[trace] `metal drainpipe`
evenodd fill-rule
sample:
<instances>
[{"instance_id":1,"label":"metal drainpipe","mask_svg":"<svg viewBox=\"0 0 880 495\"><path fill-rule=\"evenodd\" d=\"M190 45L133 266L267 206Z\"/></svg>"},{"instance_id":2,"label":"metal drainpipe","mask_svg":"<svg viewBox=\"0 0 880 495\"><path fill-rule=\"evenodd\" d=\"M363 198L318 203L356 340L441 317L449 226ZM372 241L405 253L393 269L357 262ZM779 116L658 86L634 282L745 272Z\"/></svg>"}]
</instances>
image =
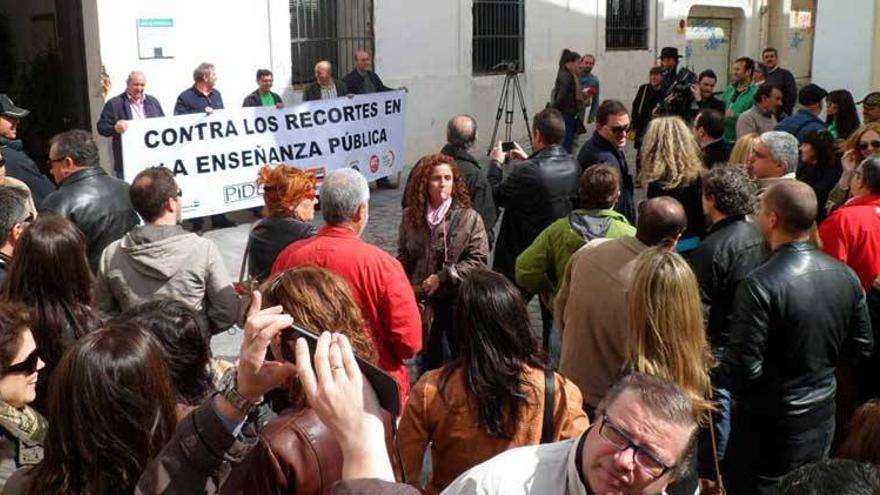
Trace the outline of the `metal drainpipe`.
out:
<instances>
[{"instance_id":1,"label":"metal drainpipe","mask_svg":"<svg viewBox=\"0 0 880 495\"><path fill-rule=\"evenodd\" d=\"M266 0L267 24L267 28L269 55L269 66L273 72L277 69L274 66L273 42L272 41L272 27L271 4L272 0Z\"/></svg>"},{"instance_id":2,"label":"metal drainpipe","mask_svg":"<svg viewBox=\"0 0 880 495\"><path fill-rule=\"evenodd\" d=\"M659 54L658 46L659 42L659 0L655 0L654 5L654 17L655 21L654 26L654 56L655 62Z\"/></svg>"}]
</instances>

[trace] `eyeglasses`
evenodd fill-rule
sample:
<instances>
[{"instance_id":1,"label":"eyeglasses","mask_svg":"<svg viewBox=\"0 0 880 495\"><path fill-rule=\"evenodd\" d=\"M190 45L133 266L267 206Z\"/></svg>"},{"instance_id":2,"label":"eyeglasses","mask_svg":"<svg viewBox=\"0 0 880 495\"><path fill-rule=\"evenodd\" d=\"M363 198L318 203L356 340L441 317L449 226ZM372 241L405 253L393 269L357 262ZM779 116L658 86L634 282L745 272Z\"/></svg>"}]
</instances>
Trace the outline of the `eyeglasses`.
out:
<instances>
[{"instance_id":1,"label":"eyeglasses","mask_svg":"<svg viewBox=\"0 0 880 495\"><path fill-rule=\"evenodd\" d=\"M618 135L628 132L630 129L630 125L625 125L627 126L609 126L610 131L615 134Z\"/></svg>"},{"instance_id":2,"label":"eyeglasses","mask_svg":"<svg viewBox=\"0 0 880 495\"><path fill-rule=\"evenodd\" d=\"M617 426L606 415L602 415L602 423L599 430L600 436L621 452L632 449L635 463L639 466L650 476L655 479L659 478L676 466L668 466L661 461L653 454L649 452L642 446L637 445L630 436Z\"/></svg>"},{"instance_id":3,"label":"eyeglasses","mask_svg":"<svg viewBox=\"0 0 880 495\"><path fill-rule=\"evenodd\" d=\"M56 162L62 161L67 158L66 157L54 158L54 159L50 157L47 159L47 163L50 167Z\"/></svg>"},{"instance_id":4,"label":"eyeglasses","mask_svg":"<svg viewBox=\"0 0 880 495\"><path fill-rule=\"evenodd\" d=\"M867 150L870 147L874 149L880 149L880 140L874 140L870 141L860 142L858 145L859 149L863 151Z\"/></svg>"},{"instance_id":5,"label":"eyeglasses","mask_svg":"<svg viewBox=\"0 0 880 495\"><path fill-rule=\"evenodd\" d=\"M28 375L35 373L38 367L39 357L36 349L30 353L25 360L8 366L3 372L4 374L21 373Z\"/></svg>"}]
</instances>

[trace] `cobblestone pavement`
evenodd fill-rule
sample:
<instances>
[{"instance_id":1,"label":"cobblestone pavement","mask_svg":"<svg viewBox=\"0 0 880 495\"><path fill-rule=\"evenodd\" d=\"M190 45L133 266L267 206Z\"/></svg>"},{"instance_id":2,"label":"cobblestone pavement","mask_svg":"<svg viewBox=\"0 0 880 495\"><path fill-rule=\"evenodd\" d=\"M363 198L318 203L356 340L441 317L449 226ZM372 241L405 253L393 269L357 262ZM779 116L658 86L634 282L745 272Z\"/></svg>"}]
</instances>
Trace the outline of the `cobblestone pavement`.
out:
<instances>
[{"instance_id":1,"label":"cobblestone pavement","mask_svg":"<svg viewBox=\"0 0 880 495\"><path fill-rule=\"evenodd\" d=\"M372 189L370 200L370 219L362 237L365 241L380 247L392 255L396 255L398 231L402 211L401 206L402 188L392 190L382 189ZM223 257L228 271L232 277L237 278L250 227L254 221L253 215L245 211L229 213L230 218L240 224L235 227L208 231L203 236L215 241ZM216 356L237 357L242 335L241 330L232 330L216 336L212 339L212 348ZM533 298L529 306L531 324L536 336L541 337L541 321L537 298ZM559 338L555 333L552 344L552 354L558 358ZM634 166L634 152L630 148L627 152L629 163ZM318 212L314 222L319 225L324 224ZM488 158L482 158L488 167ZM643 197L640 190L639 199ZM583 137L578 141L583 142Z\"/></svg>"}]
</instances>

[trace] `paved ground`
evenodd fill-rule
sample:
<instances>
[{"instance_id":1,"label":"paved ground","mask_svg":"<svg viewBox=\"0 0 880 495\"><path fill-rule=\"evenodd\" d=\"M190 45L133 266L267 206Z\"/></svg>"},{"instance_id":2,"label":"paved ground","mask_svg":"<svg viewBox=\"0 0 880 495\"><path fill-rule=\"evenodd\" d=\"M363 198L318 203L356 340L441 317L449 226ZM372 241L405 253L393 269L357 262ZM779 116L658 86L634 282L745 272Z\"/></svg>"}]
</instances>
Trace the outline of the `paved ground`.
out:
<instances>
[{"instance_id":1,"label":"paved ground","mask_svg":"<svg viewBox=\"0 0 880 495\"><path fill-rule=\"evenodd\" d=\"M396 246L401 215L402 188L394 190L373 189L371 193L369 222L363 235L363 239L382 248L391 254L396 256ZM253 215L247 212L230 213L229 217L239 223L238 227L208 231L203 236L213 240L217 243L230 275L237 279L250 227L254 220ZM215 355L227 357L237 357L242 335L240 330L234 329L214 337L212 341L212 348ZM540 312L535 297L529 306L530 316L533 330L539 338L541 334ZM559 338L555 338L552 345L554 355L558 356ZM627 152L629 163L634 164L634 153L630 148ZM318 212L315 222L319 225L323 223Z\"/></svg>"}]
</instances>

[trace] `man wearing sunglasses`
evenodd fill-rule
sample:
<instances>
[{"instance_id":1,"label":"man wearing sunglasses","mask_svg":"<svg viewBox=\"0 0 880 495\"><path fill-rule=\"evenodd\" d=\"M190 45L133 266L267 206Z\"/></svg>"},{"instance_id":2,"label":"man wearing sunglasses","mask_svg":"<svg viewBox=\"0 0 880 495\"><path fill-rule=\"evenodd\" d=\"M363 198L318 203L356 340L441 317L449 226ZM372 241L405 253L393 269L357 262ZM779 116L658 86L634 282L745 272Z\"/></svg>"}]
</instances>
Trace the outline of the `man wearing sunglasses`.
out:
<instances>
[{"instance_id":1,"label":"man wearing sunglasses","mask_svg":"<svg viewBox=\"0 0 880 495\"><path fill-rule=\"evenodd\" d=\"M612 494L651 495L662 493L666 487L684 474L694 451L697 428L694 409L690 400L678 386L659 378L637 373L622 378L610 391L597 410L599 420L578 439L509 450L465 472L443 492L449 495L467 495L484 493L562 495Z\"/></svg>"},{"instance_id":2,"label":"man wearing sunglasses","mask_svg":"<svg viewBox=\"0 0 880 495\"><path fill-rule=\"evenodd\" d=\"M8 264L11 263L15 248L29 222L33 220L33 216L27 211L24 198L20 192L8 187L0 187L0 287L5 281Z\"/></svg>"},{"instance_id":3,"label":"man wearing sunglasses","mask_svg":"<svg viewBox=\"0 0 880 495\"><path fill-rule=\"evenodd\" d=\"M630 116L628 110L619 100L605 100L599 107L596 120L597 124L593 136L584 143L577 156L577 160L583 170L594 164L605 163L616 167L620 173L620 197L614 209L624 215L631 224L635 225L636 217L634 183L629 171L624 151L627 141L627 134L630 129Z\"/></svg>"}]
</instances>

